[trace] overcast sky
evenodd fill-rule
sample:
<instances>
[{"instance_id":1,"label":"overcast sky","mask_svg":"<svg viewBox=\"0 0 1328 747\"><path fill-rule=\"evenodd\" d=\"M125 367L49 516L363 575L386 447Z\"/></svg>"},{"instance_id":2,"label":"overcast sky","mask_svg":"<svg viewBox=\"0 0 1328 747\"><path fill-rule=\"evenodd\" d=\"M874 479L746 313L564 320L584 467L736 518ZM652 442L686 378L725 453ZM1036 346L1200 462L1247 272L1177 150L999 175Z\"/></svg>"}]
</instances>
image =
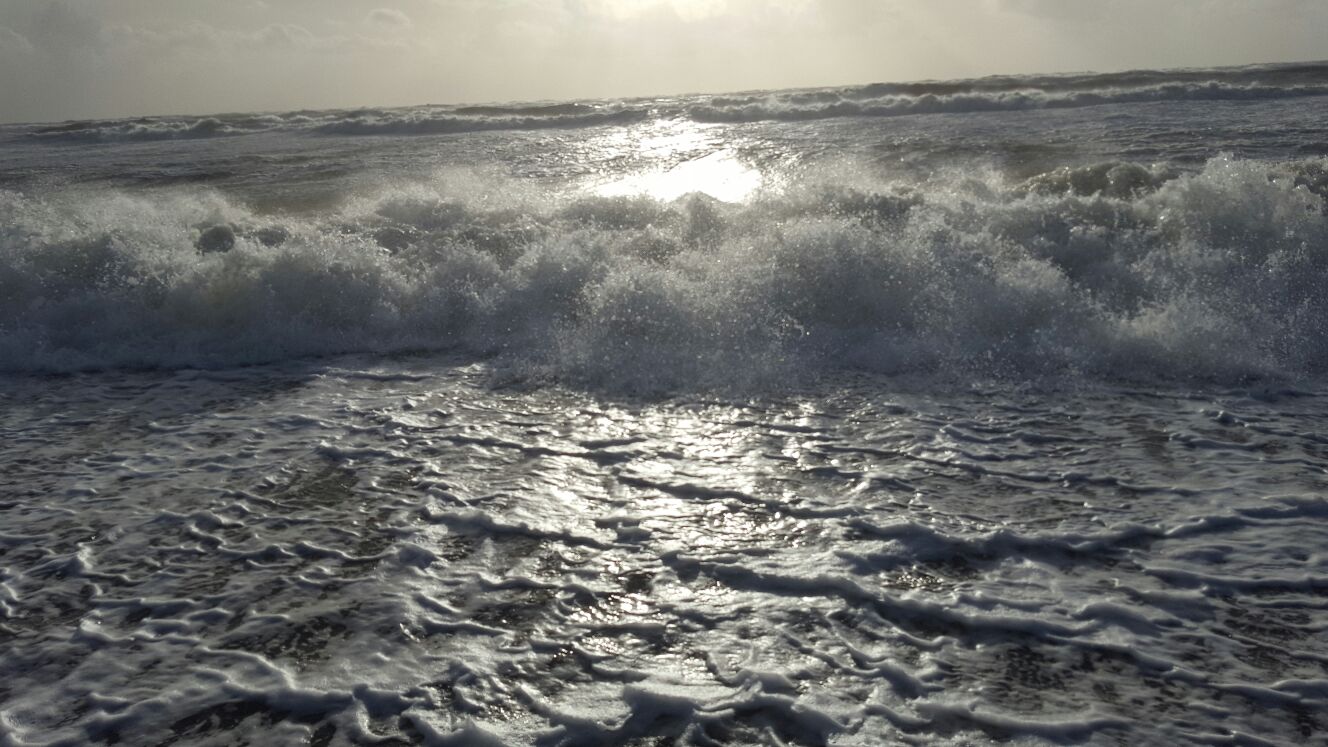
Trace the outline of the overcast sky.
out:
<instances>
[{"instance_id":1,"label":"overcast sky","mask_svg":"<svg viewBox=\"0 0 1328 747\"><path fill-rule=\"evenodd\" d=\"M1328 58L1328 0L0 0L0 121L41 121L163 113L190 113L618 96L827 85L1025 72L1215 65Z\"/></svg>"}]
</instances>

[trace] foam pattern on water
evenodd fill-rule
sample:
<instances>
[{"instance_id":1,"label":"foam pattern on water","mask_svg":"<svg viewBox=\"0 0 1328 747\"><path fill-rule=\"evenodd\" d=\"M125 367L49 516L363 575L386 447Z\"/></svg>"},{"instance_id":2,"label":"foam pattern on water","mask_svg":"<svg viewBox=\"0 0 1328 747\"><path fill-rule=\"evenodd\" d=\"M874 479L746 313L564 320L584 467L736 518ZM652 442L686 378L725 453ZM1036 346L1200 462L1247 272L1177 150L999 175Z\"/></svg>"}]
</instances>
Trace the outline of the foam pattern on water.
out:
<instances>
[{"instance_id":1,"label":"foam pattern on water","mask_svg":"<svg viewBox=\"0 0 1328 747\"><path fill-rule=\"evenodd\" d=\"M1322 395L1098 389L1083 394L978 390L935 396L856 376L774 398L638 402L558 390L492 390L485 368L456 359L413 358L390 364L358 359L277 368L8 380L0 404L0 470L0 727L8 744L570 744L1299 744L1328 730L1328 571Z\"/></svg>"}]
</instances>

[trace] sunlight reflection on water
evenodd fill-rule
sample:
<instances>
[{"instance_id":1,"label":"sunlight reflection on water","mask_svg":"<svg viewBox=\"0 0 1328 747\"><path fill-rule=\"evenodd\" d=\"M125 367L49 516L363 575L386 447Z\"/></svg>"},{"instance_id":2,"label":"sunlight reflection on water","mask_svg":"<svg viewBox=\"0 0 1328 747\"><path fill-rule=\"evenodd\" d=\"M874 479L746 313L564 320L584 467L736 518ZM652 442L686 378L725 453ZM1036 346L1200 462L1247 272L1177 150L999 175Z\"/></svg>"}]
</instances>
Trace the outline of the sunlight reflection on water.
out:
<instances>
[{"instance_id":1,"label":"sunlight reflection on water","mask_svg":"<svg viewBox=\"0 0 1328 747\"><path fill-rule=\"evenodd\" d=\"M653 123L644 133L641 129L614 132L589 146L610 159L616 157L642 162L642 167L625 176L619 176L591 185L590 190L604 196L646 196L661 200L673 200L690 193L703 193L725 202L740 202L749 198L763 186L764 178L759 170L743 162L733 148L729 147L706 126L682 122Z\"/></svg>"}]
</instances>

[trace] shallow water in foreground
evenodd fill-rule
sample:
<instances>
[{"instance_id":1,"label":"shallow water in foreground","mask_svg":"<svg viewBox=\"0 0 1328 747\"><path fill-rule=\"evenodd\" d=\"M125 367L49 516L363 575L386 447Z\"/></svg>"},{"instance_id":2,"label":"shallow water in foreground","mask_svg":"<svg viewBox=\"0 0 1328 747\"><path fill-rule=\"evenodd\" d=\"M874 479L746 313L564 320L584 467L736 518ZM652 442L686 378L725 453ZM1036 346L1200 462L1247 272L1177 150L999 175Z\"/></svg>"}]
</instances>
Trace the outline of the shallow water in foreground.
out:
<instances>
[{"instance_id":1,"label":"shallow water in foreground","mask_svg":"<svg viewBox=\"0 0 1328 747\"><path fill-rule=\"evenodd\" d=\"M843 374L793 392L638 400L551 387L496 387L487 363L426 357L337 359L208 372L88 374L7 378L0 401L0 742L7 744L544 744L1124 744L1303 744L1328 732L1328 516L1324 393L1093 385L1038 391L1003 385L942 393L897 379Z\"/></svg>"}]
</instances>

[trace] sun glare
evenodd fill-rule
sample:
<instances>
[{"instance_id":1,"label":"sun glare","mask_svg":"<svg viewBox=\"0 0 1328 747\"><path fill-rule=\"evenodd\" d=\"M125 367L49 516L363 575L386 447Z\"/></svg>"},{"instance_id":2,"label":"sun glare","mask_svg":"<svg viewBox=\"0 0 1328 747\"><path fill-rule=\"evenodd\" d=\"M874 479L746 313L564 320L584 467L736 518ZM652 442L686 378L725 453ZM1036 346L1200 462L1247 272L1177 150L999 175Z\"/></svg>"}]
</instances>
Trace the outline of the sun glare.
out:
<instances>
[{"instance_id":1,"label":"sun glare","mask_svg":"<svg viewBox=\"0 0 1328 747\"><path fill-rule=\"evenodd\" d=\"M662 200L672 200L691 193L702 193L726 202L740 202L752 196L765 183L761 172L741 160L735 150L713 135L706 126L693 123L668 122L652 125L646 128L621 131L609 134L591 147L607 159L629 158L643 165L629 174L593 183L589 190L605 196L627 196L642 195Z\"/></svg>"},{"instance_id":2,"label":"sun glare","mask_svg":"<svg viewBox=\"0 0 1328 747\"><path fill-rule=\"evenodd\" d=\"M607 15L619 18L629 18L652 12L670 11L685 20L699 20L721 14L726 8L727 0L615 0L600 3L601 10Z\"/></svg>"}]
</instances>

